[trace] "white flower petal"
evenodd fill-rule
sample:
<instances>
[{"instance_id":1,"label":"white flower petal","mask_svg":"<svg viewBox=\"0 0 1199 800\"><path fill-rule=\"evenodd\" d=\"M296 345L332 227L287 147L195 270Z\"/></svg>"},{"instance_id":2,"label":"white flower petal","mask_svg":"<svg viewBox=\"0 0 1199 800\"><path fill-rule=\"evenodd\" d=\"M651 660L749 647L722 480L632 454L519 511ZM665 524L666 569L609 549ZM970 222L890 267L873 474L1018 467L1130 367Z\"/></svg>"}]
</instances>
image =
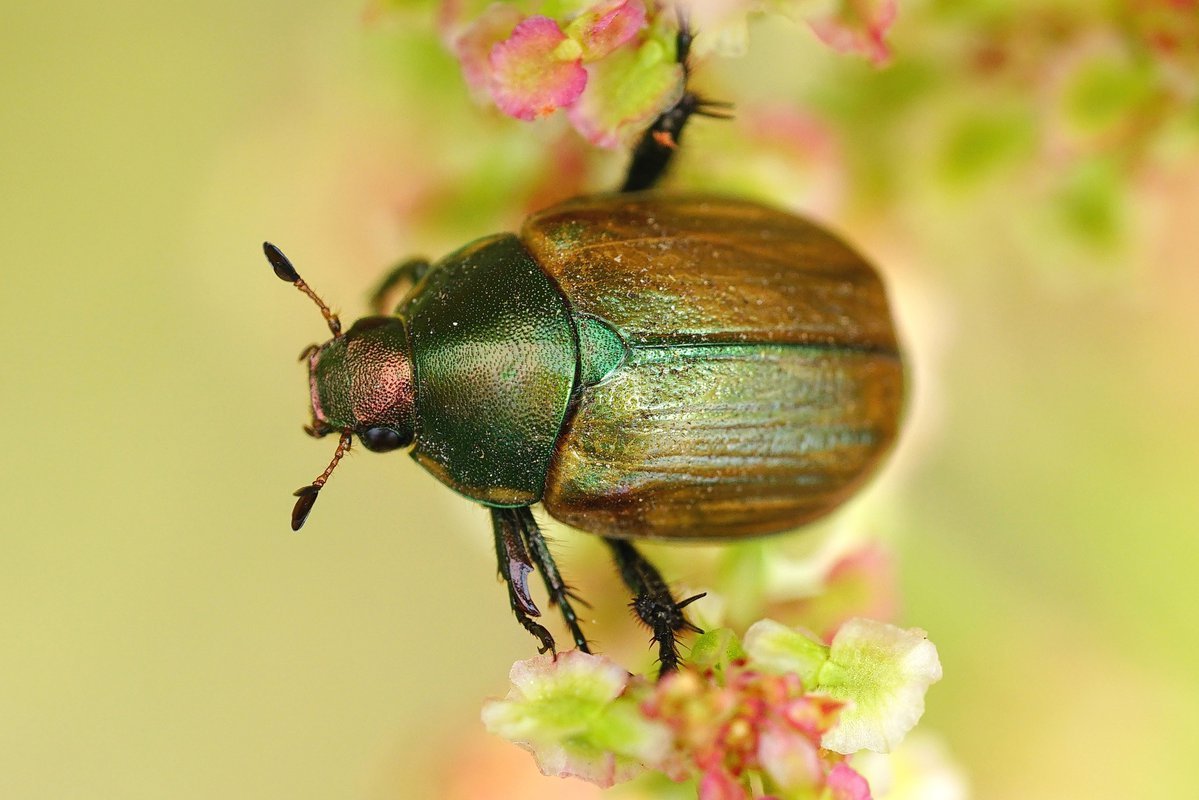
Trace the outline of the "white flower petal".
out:
<instances>
[{"instance_id":1,"label":"white flower petal","mask_svg":"<svg viewBox=\"0 0 1199 800\"><path fill-rule=\"evenodd\" d=\"M903 629L877 621L855 618L842 625L832 643L828 662L820 669L816 689L848 704L842 711L836 726L823 737L823 747L847 755L863 749L888 753L919 720L924 710L924 696L929 686L943 676L936 649L921 629Z\"/></svg>"},{"instance_id":2,"label":"white flower petal","mask_svg":"<svg viewBox=\"0 0 1199 800\"><path fill-rule=\"evenodd\" d=\"M828 648L812 638L773 620L765 619L754 623L747 631L742 645L755 665L776 672L798 674L808 689L828 657Z\"/></svg>"}]
</instances>

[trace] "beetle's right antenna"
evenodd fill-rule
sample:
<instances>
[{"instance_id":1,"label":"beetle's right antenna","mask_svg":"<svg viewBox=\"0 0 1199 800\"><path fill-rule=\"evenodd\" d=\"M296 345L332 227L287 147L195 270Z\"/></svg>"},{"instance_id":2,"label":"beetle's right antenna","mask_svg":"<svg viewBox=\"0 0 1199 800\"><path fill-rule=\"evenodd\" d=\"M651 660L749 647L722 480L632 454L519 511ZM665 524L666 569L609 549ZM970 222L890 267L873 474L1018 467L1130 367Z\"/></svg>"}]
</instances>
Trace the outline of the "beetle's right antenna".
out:
<instances>
[{"instance_id":1,"label":"beetle's right antenna","mask_svg":"<svg viewBox=\"0 0 1199 800\"><path fill-rule=\"evenodd\" d=\"M338 445L332 460L323 473L310 484L299 489L294 494L298 499L293 508L291 521L292 531L298 531L303 525L317 498L320 491L344 455L349 450L352 439L352 432L347 429L342 432Z\"/></svg>"},{"instance_id":2,"label":"beetle's right antenna","mask_svg":"<svg viewBox=\"0 0 1199 800\"><path fill-rule=\"evenodd\" d=\"M282 280L292 284L316 303L335 338L341 334L341 325L337 316L306 283L299 275L290 261L277 247L269 242L263 242L263 250L275 273Z\"/></svg>"}]
</instances>

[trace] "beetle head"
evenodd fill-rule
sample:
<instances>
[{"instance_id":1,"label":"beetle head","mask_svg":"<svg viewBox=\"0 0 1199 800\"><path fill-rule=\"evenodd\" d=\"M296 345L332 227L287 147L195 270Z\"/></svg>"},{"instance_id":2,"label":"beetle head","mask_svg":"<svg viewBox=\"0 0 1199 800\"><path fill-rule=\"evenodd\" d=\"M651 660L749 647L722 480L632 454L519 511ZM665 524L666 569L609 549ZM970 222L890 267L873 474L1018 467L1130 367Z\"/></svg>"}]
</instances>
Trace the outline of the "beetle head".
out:
<instances>
[{"instance_id":1,"label":"beetle head","mask_svg":"<svg viewBox=\"0 0 1199 800\"><path fill-rule=\"evenodd\" d=\"M349 330L320 346L305 351L309 374L309 387L313 418L312 435L320 436L333 432L352 431L369 451L385 452L409 446L413 440L414 395L413 372L406 333L402 321L393 317L366 317L355 323Z\"/></svg>"},{"instance_id":2,"label":"beetle head","mask_svg":"<svg viewBox=\"0 0 1199 800\"><path fill-rule=\"evenodd\" d=\"M340 433L339 443L332 461L318 478L295 493L298 498L292 513L292 528L297 531L304 523L321 489L357 435L367 449L379 453L411 446L414 438L414 387L411 355L403 322L393 317L365 317L343 333L339 319L300 277L291 263L276 246L264 242L264 253L279 278L294 285L316 303L334 337L322 345L313 345L304 351L300 359L307 362L313 423L305 428L310 435L319 438L332 433Z\"/></svg>"}]
</instances>

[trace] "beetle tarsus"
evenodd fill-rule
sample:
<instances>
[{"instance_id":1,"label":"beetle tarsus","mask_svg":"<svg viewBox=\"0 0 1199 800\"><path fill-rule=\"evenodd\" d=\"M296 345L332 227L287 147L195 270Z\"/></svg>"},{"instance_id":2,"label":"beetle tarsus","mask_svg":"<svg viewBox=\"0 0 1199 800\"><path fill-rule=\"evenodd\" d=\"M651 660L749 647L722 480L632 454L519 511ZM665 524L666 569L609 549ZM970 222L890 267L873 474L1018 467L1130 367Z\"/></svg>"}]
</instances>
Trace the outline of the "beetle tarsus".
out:
<instances>
[{"instance_id":1,"label":"beetle tarsus","mask_svg":"<svg viewBox=\"0 0 1199 800\"><path fill-rule=\"evenodd\" d=\"M517 620L525 629L539 641L538 654L549 652L556 658L557 652L556 643L553 637L545 627L534 621L517 608L513 599L512 609Z\"/></svg>"},{"instance_id":2,"label":"beetle tarsus","mask_svg":"<svg viewBox=\"0 0 1199 800\"><path fill-rule=\"evenodd\" d=\"M515 617L522 627L539 641L538 654L549 652L556 658L557 652L556 643L552 635L546 628L533 620L522 608L515 592L509 587L510 606Z\"/></svg>"},{"instance_id":3,"label":"beetle tarsus","mask_svg":"<svg viewBox=\"0 0 1199 800\"><path fill-rule=\"evenodd\" d=\"M623 581L635 595L630 607L635 614L652 632L652 641L657 643L659 649L660 677L677 670L680 664L678 649L678 635L684 631L703 633L702 629L690 622L682 611L686 606L704 596L704 592L681 601L676 601L657 569L628 542L622 539L606 538Z\"/></svg>"},{"instance_id":4,"label":"beetle tarsus","mask_svg":"<svg viewBox=\"0 0 1199 800\"><path fill-rule=\"evenodd\" d=\"M402 262L393 268L383 279L372 293L370 297L370 305L375 315L382 315L390 313L391 309L389 300L402 285L407 282L410 288L420 281L430 268L432 264L425 258L414 258Z\"/></svg>"},{"instance_id":5,"label":"beetle tarsus","mask_svg":"<svg viewBox=\"0 0 1199 800\"><path fill-rule=\"evenodd\" d=\"M720 119L730 119L732 104L704 98L686 88L679 100L657 118L643 134L634 150L621 191L630 192L652 188L664 175L675 152L678 148L683 129L691 116L696 115ZM676 58L682 66L685 84L689 84L691 71L689 60L691 45L695 35L686 18L685 13L680 11L678 33L676 39Z\"/></svg>"},{"instance_id":6,"label":"beetle tarsus","mask_svg":"<svg viewBox=\"0 0 1199 800\"><path fill-rule=\"evenodd\" d=\"M528 548L529 556L542 575L551 604L557 606L571 634L577 648L584 652L591 652L587 640L580 627L576 613L570 603L570 598L582 603L562 577L558 569L543 535L528 506L504 510L514 518L521 531Z\"/></svg>"}]
</instances>

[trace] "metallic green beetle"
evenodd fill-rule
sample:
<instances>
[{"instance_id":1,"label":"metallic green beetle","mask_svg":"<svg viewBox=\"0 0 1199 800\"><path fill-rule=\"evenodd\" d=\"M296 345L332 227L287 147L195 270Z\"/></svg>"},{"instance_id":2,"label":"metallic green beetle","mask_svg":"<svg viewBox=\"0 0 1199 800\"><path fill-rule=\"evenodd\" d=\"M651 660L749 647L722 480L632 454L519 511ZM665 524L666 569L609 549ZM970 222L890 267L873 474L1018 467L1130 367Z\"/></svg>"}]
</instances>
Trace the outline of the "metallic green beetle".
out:
<instances>
[{"instance_id":1,"label":"metallic green beetle","mask_svg":"<svg viewBox=\"0 0 1199 800\"><path fill-rule=\"evenodd\" d=\"M540 501L551 517L607 538L658 639L669 641L662 666L674 665L673 637L689 625L658 575L633 549L628 539L727 539L790 530L835 509L870 474L896 437L903 392L903 370L882 284L866 261L831 234L800 218L750 202L723 198L636 193L584 197L530 216L520 235L500 234L475 241L426 270L391 316L368 316L307 354L314 434L342 433L339 458L354 434L372 451L410 448L414 459L458 493L493 509L501 573L509 583L514 613L545 647L553 646L527 590L526 574L539 567L579 646L586 647L563 583L528 509ZM301 493L292 525L301 525L331 468Z\"/></svg>"},{"instance_id":2,"label":"metallic green beetle","mask_svg":"<svg viewBox=\"0 0 1199 800\"><path fill-rule=\"evenodd\" d=\"M447 486L491 509L499 573L506 580L512 612L546 652L556 647L528 590L528 573L539 570L579 649L589 650L564 582L529 508L537 502L561 522L603 536L634 599L633 609L655 634L663 673L678 667L677 636L693 627L671 590L630 540L732 539L789 530L828 513L846 500L876 467L897 436L905 376L883 287L871 265L842 241L810 222L753 202L708 196L673 196L642 192L662 175L689 115L720 113L689 92L651 126L636 151L622 193L578 198L532 215L519 235L501 234L477 240L431 266L419 259L399 266L376 293L376 313L346 330L273 244L264 248L279 277L296 285L319 305L334 338L306 351L314 436L341 435L335 457L320 477L297 492L292 529L302 526L322 486L356 435L367 449L382 452L411 447L412 457ZM382 301L403 283L410 289L391 315ZM684 28L678 46L684 64L690 39Z\"/></svg>"}]
</instances>

